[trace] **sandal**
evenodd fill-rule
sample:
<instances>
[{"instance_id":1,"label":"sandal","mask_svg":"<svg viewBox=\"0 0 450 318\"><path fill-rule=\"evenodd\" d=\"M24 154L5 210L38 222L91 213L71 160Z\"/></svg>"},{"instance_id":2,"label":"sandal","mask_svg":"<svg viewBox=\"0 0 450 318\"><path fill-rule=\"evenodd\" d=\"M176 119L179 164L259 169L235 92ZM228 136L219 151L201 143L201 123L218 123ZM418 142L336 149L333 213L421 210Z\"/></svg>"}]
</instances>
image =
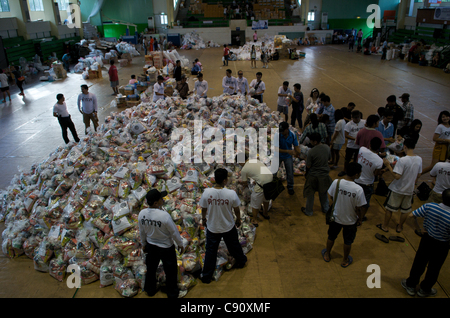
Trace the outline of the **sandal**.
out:
<instances>
[{"instance_id":1,"label":"sandal","mask_svg":"<svg viewBox=\"0 0 450 318\"><path fill-rule=\"evenodd\" d=\"M403 229L402 227L400 231L399 230L399 224L397 224L396 231L397 233L401 233Z\"/></svg>"},{"instance_id":2,"label":"sandal","mask_svg":"<svg viewBox=\"0 0 450 318\"><path fill-rule=\"evenodd\" d=\"M392 241L405 242L405 239L403 237L397 236L390 236L389 239L390 240Z\"/></svg>"},{"instance_id":3,"label":"sandal","mask_svg":"<svg viewBox=\"0 0 450 318\"><path fill-rule=\"evenodd\" d=\"M325 259L325 254L327 250L326 248L322 250L321 253L323 258L325 262L330 262L331 258L330 256L330 259L328 260Z\"/></svg>"},{"instance_id":4,"label":"sandal","mask_svg":"<svg viewBox=\"0 0 450 318\"><path fill-rule=\"evenodd\" d=\"M375 236L376 238L385 243L389 243L389 240L384 235L377 233Z\"/></svg>"},{"instance_id":5,"label":"sandal","mask_svg":"<svg viewBox=\"0 0 450 318\"><path fill-rule=\"evenodd\" d=\"M390 232L388 230L384 230L382 227L382 226L381 222L380 224L378 224L375 226L385 232Z\"/></svg>"},{"instance_id":6,"label":"sandal","mask_svg":"<svg viewBox=\"0 0 450 318\"><path fill-rule=\"evenodd\" d=\"M348 263L346 265L342 264L341 263L341 267L345 268L352 264L353 260L353 259L349 254L348 259Z\"/></svg>"}]
</instances>

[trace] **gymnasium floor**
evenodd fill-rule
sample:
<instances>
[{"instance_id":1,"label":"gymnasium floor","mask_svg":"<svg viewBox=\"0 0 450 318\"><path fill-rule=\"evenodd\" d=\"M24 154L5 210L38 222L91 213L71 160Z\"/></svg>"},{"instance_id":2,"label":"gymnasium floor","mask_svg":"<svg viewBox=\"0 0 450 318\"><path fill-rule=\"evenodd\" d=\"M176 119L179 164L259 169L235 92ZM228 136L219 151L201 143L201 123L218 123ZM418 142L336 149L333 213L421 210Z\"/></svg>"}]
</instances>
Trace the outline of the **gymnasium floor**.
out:
<instances>
[{"instance_id":1,"label":"gymnasium floor","mask_svg":"<svg viewBox=\"0 0 450 318\"><path fill-rule=\"evenodd\" d=\"M385 198L373 195L367 220L359 229L351 253L355 261L347 269L340 266L343 253L342 235L337 239L329 263L324 262L320 252L326 245L327 229L316 195L315 214L308 218L300 210L305 201L302 195L304 177L298 176L295 180L295 195L282 194L272 207L270 221L261 218L253 250L248 253L248 265L243 269L227 272L217 281L205 286L201 282L186 294L188 298L411 298L400 285L400 280L407 277L420 240L408 222L400 236L407 240L403 243L392 241L386 244L376 239L374 235L380 231L375 227L385 218L382 204ZM439 112L445 109L449 110L450 90L450 76L439 69L419 66L398 60L382 61L379 55L366 56L348 51L345 44L297 48L307 53L305 58L297 61L281 60L269 63L269 69L263 69L259 61L257 69L251 69L250 61L230 61L228 67L223 67L221 62L222 48L199 50L177 51L190 59L199 58L204 68L204 78L209 84L209 96L219 96L222 91L221 82L227 68L231 69L235 76L240 69L250 82L260 70L266 85L264 101L276 111L277 90L284 80L301 84L305 99L314 86L329 95L335 108L340 108L353 101L366 118L386 103L386 97L392 94L410 93L416 117L424 123L416 151L423 159L424 168L430 163L433 144L432 139ZM51 83L38 81L38 74L25 85L25 99L19 98L16 86L11 88L12 102L0 104L0 188L5 188L20 168L28 170L32 164L42 162L56 147L64 145L58 122L51 114L57 93L63 93L79 135L84 136L84 125L76 107L76 100L82 84L87 83L98 98L100 123L111 111L117 111L109 105L113 98L106 69L103 68L103 79L83 80L80 74L69 74L65 80ZM48 275L34 270L32 261L25 256L12 260L0 254L0 297L19 297L72 298L76 292ZM99 288L98 282L81 287L76 293L76 298L121 298L112 286ZM434 287L438 290L437 298L450 298L450 262L448 258L441 271L438 282ZM144 64L144 57L135 57L131 65L119 69L120 86L127 83L131 74L139 74ZM370 274L366 268L372 264L380 265L381 288L368 288L366 282ZM396 235L395 228L399 215L394 213L387 236ZM341 155L340 168L331 172L331 177L335 179L343 164ZM423 203L416 199L413 207L418 207ZM166 298L165 294L159 292L155 298ZM430 180L429 175L424 175L420 180ZM192 90L194 81L191 77L189 83ZM138 294L137 298L146 298L145 294ZM4 223L0 223L0 231L4 230ZM386 181L393 179L387 174Z\"/></svg>"}]
</instances>

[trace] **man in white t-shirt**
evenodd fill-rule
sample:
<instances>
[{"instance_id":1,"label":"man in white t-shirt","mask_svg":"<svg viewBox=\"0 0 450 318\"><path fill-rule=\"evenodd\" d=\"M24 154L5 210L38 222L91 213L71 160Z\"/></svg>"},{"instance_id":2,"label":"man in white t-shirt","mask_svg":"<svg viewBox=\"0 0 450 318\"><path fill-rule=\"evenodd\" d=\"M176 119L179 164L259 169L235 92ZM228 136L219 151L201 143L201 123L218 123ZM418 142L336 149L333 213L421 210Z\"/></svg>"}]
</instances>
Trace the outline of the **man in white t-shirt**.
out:
<instances>
[{"instance_id":1,"label":"man in white t-shirt","mask_svg":"<svg viewBox=\"0 0 450 318\"><path fill-rule=\"evenodd\" d=\"M238 77L236 78L237 84L237 88L236 93L238 94L247 95L249 88L248 80L244 77L243 76L243 72L244 71L240 70L238 72Z\"/></svg>"},{"instance_id":2,"label":"man in white t-shirt","mask_svg":"<svg viewBox=\"0 0 450 318\"><path fill-rule=\"evenodd\" d=\"M346 174L346 168L348 164L352 159L356 162L357 160L357 156L359 152L359 146L355 143L358 132L365 127L365 120L361 120L361 113L355 109L351 114L352 120L346 124L345 129L344 127L345 135L346 139L348 139L345 155L344 170L339 173L338 176L341 177Z\"/></svg>"},{"instance_id":3,"label":"man in white t-shirt","mask_svg":"<svg viewBox=\"0 0 450 318\"><path fill-rule=\"evenodd\" d=\"M226 71L226 76L224 76L222 81L223 93L225 94L234 95L236 91L237 85L236 78L232 76L232 70L228 69Z\"/></svg>"},{"instance_id":4,"label":"man in white t-shirt","mask_svg":"<svg viewBox=\"0 0 450 318\"><path fill-rule=\"evenodd\" d=\"M89 92L89 88L86 84L82 84L81 89L82 93L78 95L77 104L78 108L80 112L83 116L83 121L85 125L85 134L88 134L87 130L90 126L90 122L92 121L94 126L94 130L96 131L99 122L97 113L98 107L97 102L97 98L95 94Z\"/></svg>"},{"instance_id":5,"label":"man in white t-shirt","mask_svg":"<svg viewBox=\"0 0 450 318\"><path fill-rule=\"evenodd\" d=\"M0 77L1 87L0 89L3 95L3 102L6 102L6 95L8 95L9 99L10 103L11 102L11 98L9 90L8 77L3 71L4 70L0 69Z\"/></svg>"},{"instance_id":6,"label":"man in white t-shirt","mask_svg":"<svg viewBox=\"0 0 450 318\"><path fill-rule=\"evenodd\" d=\"M435 179L435 184L430 194L429 198L427 202L428 203L434 202L439 204L443 202L442 195L443 191L450 188L450 158L443 162L439 162L434 166L430 172L430 176Z\"/></svg>"},{"instance_id":7,"label":"man in white t-shirt","mask_svg":"<svg viewBox=\"0 0 450 318\"><path fill-rule=\"evenodd\" d=\"M393 170L386 157L383 161L388 170L392 173L394 179L388 187L390 191L384 204L385 210L385 218L383 224L378 224L377 227L383 231L388 233L388 225L393 212L401 211L401 215L395 231L399 234L403 229L403 225L407 218L409 212L411 211L413 195L416 183L422 172L422 158L414 154L415 143L413 139L408 138L404 142L404 149L406 156L399 158Z\"/></svg>"},{"instance_id":8,"label":"man in white t-shirt","mask_svg":"<svg viewBox=\"0 0 450 318\"><path fill-rule=\"evenodd\" d=\"M162 261L166 277L167 295L170 298L177 298L187 293L181 293L177 285L178 275L177 257L174 242L175 242L180 250L180 254L184 252L183 242L178 230L169 213L160 209L164 203L163 197L167 195L166 191L160 192L156 189L151 189L146 196L146 200L150 208L143 209L139 214L138 221L141 243L143 247L143 251L147 254L146 261L147 271L144 290L146 291L148 296L154 296L157 291L157 285L156 272L160 261Z\"/></svg>"},{"instance_id":9,"label":"man in white t-shirt","mask_svg":"<svg viewBox=\"0 0 450 318\"><path fill-rule=\"evenodd\" d=\"M265 199L263 190L262 186L273 181L273 175L265 164L260 161L256 159L249 160L247 155L245 155L245 162L242 163L237 160L237 161L242 167L241 172L241 182L244 186L248 186L248 178L253 179L256 183L252 190L250 206L252 207L252 219L251 221L253 225L258 226L258 214L260 210L263 204L263 212L262 214L265 219L270 219L270 216L267 215L269 204L269 200Z\"/></svg>"},{"instance_id":10,"label":"man in white t-shirt","mask_svg":"<svg viewBox=\"0 0 450 318\"><path fill-rule=\"evenodd\" d=\"M262 74L261 72L257 72L256 75L256 79L253 79L250 84L250 87L255 89L255 91L253 95L251 97L255 99L259 100L260 103L263 103L263 94L265 91L265 84L262 80Z\"/></svg>"},{"instance_id":11,"label":"man in white t-shirt","mask_svg":"<svg viewBox=\"0 0 450 318\"><path fill-rule=\"evenodd\" d=\"M199 205L202 209L202 222L206 229L206 241L204 265L200 276L203 283L210 284L216 266L217 252L222 237L229 252L236 261L234 268L243 268L248 259L244 254L239 241L237 229L241 224L240 213L240 201L235 191L225 188L228 182L228 170L219 167L214 173L215 181L216 182L214 188L209 188L205 189L199 202ZM236 222L233 217L233 210L236 217Z\"/></svg>"},{"instance_id":12,"label":"man in white t-shirt","mask_svg":"<svg viewBox=\"0 0 450 318\"><path fill-rule=\"evenodd\" d=\"M208 84L208 82L203 79L203 73L199 73L197 76L197 80L198 79L195 83L194 87L194 91L199 98L207 98Z\"/></svg>"},{"instance_id":13,"label":"man in white t-shirt","mask_svg":"<svg viewBox=\"0 0 450 318\"><path fill-rule=\"evenodd\" d=\"M288 115L289 103L290 103L289 96L293 94L289 88L289 83L288 81L284 81L282 86L279 87L278 92L277 111L285 115L285 121L288 122Z\"/></svg>"},{"instance_id":14,"label":"man in white t-shirt","mask_svg":"<svg viewBox=\"0 0 450 318\"><path fill-rule=\"evenodd\" d=\"M374 137L370 142L370 147L369 149L363 146L360 148L358 156L358 162L362 167L362 172L360 177L354 181L363 188L366 201L366 204L362 207L363 215L365 215L370 205L370 201L371 197L374 192L374 186L375 176L381 174L383 166L383 161L376 151L380 148L382 142L380 138ZM366 221L365 217L362 221Z\"/></svg>"},{"instance_id":15,"label":"man in white t-shirt","mask_svg":"<svg viewBox=\"0 0 450 318\"><path fill-rule=\"evenodd\" d=\"M154 84L153 91L153 102L157 102L159 99L163 99L167 96L166 95L164 91L164 80L163 76L159 75L157 78L157 83Z\"/></svg>"},{"instance_id":16,"label":"man in white t-shirt","mask_svg":"<svg viewBox=\"0 0 450 318\"><path fill-rule=\"evenodd\" d=\"M341 263L341 267L347 267L354 261L350 255L351 247L355 239L358 225L360 225L364 216L361 207L366 204L364 192L361 186L357 185L354 181L360 177L362 169L361 165L355 162L350 162L347 168L347 177L344 179L338 179L334 180L328 191L330 202L335 202L333 215L335 220L329 224L327 243L326 248L322 250L323 259L328 263L331 259L331 251L334 245L335 240L339 234L343 229L344 247L343 259ZM337 199L336 196L336 188L338 188Z\"/></svg>"}]
</instances>

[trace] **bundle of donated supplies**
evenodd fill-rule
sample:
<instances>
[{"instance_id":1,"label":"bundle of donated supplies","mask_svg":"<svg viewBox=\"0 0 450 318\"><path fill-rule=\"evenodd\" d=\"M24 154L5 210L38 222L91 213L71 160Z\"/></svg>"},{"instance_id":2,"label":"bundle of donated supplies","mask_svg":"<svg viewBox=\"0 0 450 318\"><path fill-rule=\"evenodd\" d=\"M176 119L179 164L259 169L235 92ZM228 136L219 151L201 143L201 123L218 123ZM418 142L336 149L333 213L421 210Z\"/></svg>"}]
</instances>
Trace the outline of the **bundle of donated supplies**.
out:
<instances>
[{"instance_id":1,"label":"bundle of donated supplies","mask_svg":"<svg viewBox=\"0 0 450 318\"><path fill-rule=\"evenodd\" d=\"M193 274L203 266L205 250L205 231L201 221L201 209L197 204L204 189L214 185L214 170L222 166L229 171L229 188L235 190L241 200L240 208L242 223L238 230L240 242L245 254L251 250L255 239L256 229L251 223L249 218L251 189L239 183L241 166L237 164L219 163L187 163L175 164L172 155L173 151L178 156L180 141L171 139L171 134L175 128L182 128L193 134L195 121L201 120L202 130L221 131L225 137L225 128L276 128L281 120L278 112L272 112L267 105L251 98L247 99L241 95L233 96L225 95L204 99L192 97L185 101L177 97L145 103L110 114L96 132L92 131L77 144L72 142L64 146L59 146L45 161L33 164L29 170L19 170L6 190L0 190L0 221L5 221L6 228L2 234L2 252L10 258L27 257L33 260L35 270L48 273L60 282L66 278L67 267L75 263L81 268L81 285L99 282L100 287L112 286L124 297L134 297L144 286L146 272L145 257L142 249L137 221L139 212L148 206L144 196L152 188L168 191L163 209L171 215L183 239L185 251L181 256L177 251L180 290L187 290L198 283ZM233 260L222 241L219 250L214 280L218 280L226 269L231 268ZM205 140L192 144L192 150L213 149L218 140ZM164 286L165 276L161 263L158 269L158 282ZM270 134L268 132L268 148L270 152ZM296 164L301 165L300 159L296 159ZM284 173L283 166L279 172Z\"/></svg>"}]
</instances>

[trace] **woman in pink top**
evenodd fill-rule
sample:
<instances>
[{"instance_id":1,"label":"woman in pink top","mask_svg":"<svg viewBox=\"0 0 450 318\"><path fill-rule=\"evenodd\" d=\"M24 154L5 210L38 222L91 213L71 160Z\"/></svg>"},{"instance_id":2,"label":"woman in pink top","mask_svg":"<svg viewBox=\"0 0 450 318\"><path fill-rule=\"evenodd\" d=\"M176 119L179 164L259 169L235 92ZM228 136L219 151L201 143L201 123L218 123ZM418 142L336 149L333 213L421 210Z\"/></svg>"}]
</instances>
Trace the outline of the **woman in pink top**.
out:
<instances>
[{"instance_id":1,"label":"woman in pink top","mask_svg":"<svg viewBox=\"0 0 450 318\"><path fill-rule=\"evenodd\" d=\"M253 35L254 42L257 42L257 37L258 39L257 32L256 30L255 33Z\"/></svg>"}]
</instances>

